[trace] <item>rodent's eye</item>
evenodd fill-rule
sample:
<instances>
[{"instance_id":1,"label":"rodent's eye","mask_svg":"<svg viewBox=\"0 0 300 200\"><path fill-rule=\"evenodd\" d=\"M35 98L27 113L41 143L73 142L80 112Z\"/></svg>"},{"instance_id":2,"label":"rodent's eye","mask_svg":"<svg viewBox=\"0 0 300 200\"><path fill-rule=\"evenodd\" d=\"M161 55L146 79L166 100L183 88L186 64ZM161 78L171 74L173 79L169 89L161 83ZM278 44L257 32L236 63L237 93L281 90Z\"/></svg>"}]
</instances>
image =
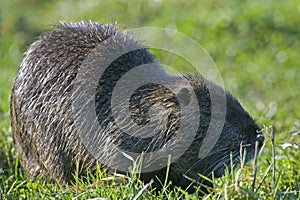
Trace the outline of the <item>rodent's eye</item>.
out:
<instances>
[{"instance_id":1,"label":"rodent's eye","mask_svg":"<svg viewBox=\"0 0 300 200\"><path fill-rule=\"evenodd\" d=\"M260 146L262 146L264 142L265 139L263 135L262 134L258 134L256 138L256 141L258 141Z\"/></svg>"},{"instance_id":2,"label":"rodent's eye","mask_svg":"<svg viewBox=\"0 0 300 200\"><path fill-rule=\"evenodd\" d=\"M180 103L180 104L184 105L188 105L190 103L191 95L190 97L190 92L186 87L182 87L184 88L181 88L177 95L178 100Z\"/></svg>"}]
</instances>

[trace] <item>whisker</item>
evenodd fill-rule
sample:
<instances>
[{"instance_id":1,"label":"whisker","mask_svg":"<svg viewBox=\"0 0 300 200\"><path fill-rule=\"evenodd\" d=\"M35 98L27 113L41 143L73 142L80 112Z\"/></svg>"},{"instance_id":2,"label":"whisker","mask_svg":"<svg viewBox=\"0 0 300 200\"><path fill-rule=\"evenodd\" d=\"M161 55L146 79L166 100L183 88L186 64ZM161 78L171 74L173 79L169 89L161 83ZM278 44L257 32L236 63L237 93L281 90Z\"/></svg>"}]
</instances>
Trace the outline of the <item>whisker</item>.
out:
<instances>
[{"instance_id":1,"label":"whisker","mask_svg":"<svg viewBox=\"0 0 300 200\"><path fill-rule=\"evenodd\" d=\"M190 171L202 161L206 158L214 155L217 155L225 151L226 152L230 149L229 147L225 147L221 149L219 149L216 151L212 151L205 157L200 159L193 164L189 169L184 172L184 174L186 174Z\"/></svg>"},{"instance_id":2,"label":"whisker","mask_svg":"<svg viewBox=\"0 0 300 200\"><path fill-rule=\"evenodd\" d=\"M214 167L212 170L208 170L210 171L209 176L215 171L219 169L220 167L224 166L224 167L229 165L231 160L232 159L232 160L234 164L237 159L239 154L239 152L237 151L232 153L232 156L233 157L228 159L228 155L223 156L222 158L217 160L212 166L211 164L212 168L214 166ZM213 165L215 164L218 163L216 166Z\"/></svg>"}]
</instances>

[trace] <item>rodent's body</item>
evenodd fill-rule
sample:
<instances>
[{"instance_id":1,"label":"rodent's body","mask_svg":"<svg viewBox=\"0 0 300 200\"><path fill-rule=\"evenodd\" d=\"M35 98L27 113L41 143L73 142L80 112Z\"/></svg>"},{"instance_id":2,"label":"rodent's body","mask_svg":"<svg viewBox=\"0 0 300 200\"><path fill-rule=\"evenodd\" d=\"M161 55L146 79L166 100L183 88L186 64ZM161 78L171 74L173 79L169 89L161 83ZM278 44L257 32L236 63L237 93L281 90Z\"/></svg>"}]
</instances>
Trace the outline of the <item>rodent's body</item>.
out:
<instances>
[{"instance_id":1,"label":"rodent's body","mask_svg":"<svg viewBox=\"0 0 300 200\"><path fill-rule=\"evenodd\" d=\"M183 175L198 180L198 173L211 177L212 172L217 176L222 176L224 169L224 164L229 165L231 152L235 163L239 162L240 143L247 144L247 161L253 157L255 140L259 140L261 146L264 138L257 133L259 129L255 122L232 96L226 93L226 120L220 138L212 150L205 158L198 159L199 150L206 133L210 121L211 111L210 97L208 87L220 88L198 76L185 79L165 74L153 55L148 52L147 47L142 47L138 50L126 53L113 62L99 81L95 98L95 107L99 123L103 127L103 131L106 143L112 143L121 145L123 149L130 149L135 152L152 151L160 148L176 134L179 122L177 118L180 114L179 103L189 104L188 88L195 92L200 110L199 122L196 134L189 147L179 159L171 164L169 177L175 185L186 187L191 183ZM22 167L29 176L34 177L41 175L48 180L55 179L59 181L70 181L78 163L80 173L84 174L87 169L94 170L96 166L96 161L102 164L102 155L109 151L110 145L100 147L97 160L84 145L74 122L74 114L72 110L72 101L77 73L88 56L99 44L113 36L118 36L115 44L120 46L135 43L135 41L125 34L118 32L113 25L105 25L94 23L79 23L75 24L63 24L55 29L42 35L28 50L15 81L11 98L11 119L15 150L19 155ZM167 112L160 115L167 115L170 122L167 127L159 127L160 135L147 140L128 137L123 138L124 134L118 129L111 114L111 99L112 91L121 77L134 67L153 63L157 66L151 75L166 77L172 82L172 86L178 92L175 96L165 88L157 85L149 84L134 93L130 103L132 119L139 125L147 124L150 115L145 115L154 104L158 103L167 108ZM163 180L165 176L165 168L145 173L141 177L146 181L156 176ZM176 100L176 95L181 98ZM156 186L160 186L156 181ZM157 118L162 116L153 116Z\"/></svg>"}]
</instances>

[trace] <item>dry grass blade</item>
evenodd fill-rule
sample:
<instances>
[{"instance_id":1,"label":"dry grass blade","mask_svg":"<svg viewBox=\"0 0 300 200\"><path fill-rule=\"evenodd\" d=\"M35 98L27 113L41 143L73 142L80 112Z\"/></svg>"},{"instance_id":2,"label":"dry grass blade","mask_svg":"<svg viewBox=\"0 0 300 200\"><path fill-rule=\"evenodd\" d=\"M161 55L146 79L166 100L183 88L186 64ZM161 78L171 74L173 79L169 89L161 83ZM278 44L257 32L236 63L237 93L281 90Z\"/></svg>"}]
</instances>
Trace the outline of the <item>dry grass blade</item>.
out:
<instances>
[{"instance_id":1,"label":"dry grass blade","mask_svg":"<svg viewBox=\"0 0 300 200\"><path fill-rule=\"evenodd\" d=\"M152 178L150 181L150 182L145 185L138 193L133 199L134 200L136 200L149 188L153 183L154 182Z\"/></svg>"},{"instance_id":2,"label":"dry grass blade","mask_svg":"<svg viewBox=\"0 0 300 200\"><path fill-rule=\"evenodd\" d=\"M272 150L272 156L273 160L272 158L273 164L273 176L272 174L274 183L273 185L274 191L275 189L277 184L276 183L276 161L275 146L275 130L271 125L270 130L271 128L271 134Z\"/></svg>"},{"instance_id":3,"label":"dry grass blade","mask_svg":"<svg viewBox=\"0 0 300 200\"><path fill-rule=\"evenodd\" d=\"M263 177L256 190L255 189L256 194L261 187L263 183L270 171L273 166L273 163L271 163L267 169Z\"/></svg>"},{"instance_id":4,"label":"dry grass blade","mask_svg":"<svg viewBox=\"0 0 300 200\"><path fill-rule=\"evenodd\" d=\"M255 152L253 166L253 178L252 189L253 193L255 190L255 186L257 171L257 163L258 151L258 147L259 143L257 140L255 143Z\"/></svg>"}]
</instances>

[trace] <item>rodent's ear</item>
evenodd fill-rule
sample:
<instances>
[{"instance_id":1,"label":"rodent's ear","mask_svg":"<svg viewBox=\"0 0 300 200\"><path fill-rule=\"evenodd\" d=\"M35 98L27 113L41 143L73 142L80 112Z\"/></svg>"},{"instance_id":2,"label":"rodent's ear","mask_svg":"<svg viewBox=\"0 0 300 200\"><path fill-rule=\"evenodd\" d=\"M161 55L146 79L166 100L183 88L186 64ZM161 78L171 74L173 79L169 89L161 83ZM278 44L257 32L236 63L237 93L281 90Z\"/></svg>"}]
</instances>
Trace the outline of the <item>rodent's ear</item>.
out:
<instances>
[{"instance_id":1,"label":"rodent's ear","mask_svg":"<svg viewBox=\"0 0 300 200\"><path fill-rule=\"evenodd\" d=\"M190 103L191 99L191 94L190 92L191 88L186 87L182 87L177 94L177 98L180 104L184 106L188 105Z\"/></svg>"}]
</instances>

